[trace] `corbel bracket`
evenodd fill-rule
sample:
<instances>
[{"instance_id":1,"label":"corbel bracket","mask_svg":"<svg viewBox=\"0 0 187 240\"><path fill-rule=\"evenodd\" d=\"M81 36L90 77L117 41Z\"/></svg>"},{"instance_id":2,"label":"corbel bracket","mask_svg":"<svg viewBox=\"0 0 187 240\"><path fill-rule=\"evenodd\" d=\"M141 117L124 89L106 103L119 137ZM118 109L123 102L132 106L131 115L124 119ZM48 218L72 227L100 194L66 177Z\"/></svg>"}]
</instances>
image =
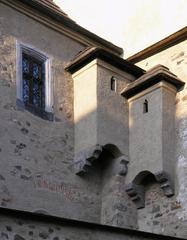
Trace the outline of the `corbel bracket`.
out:
<instances>
[{"instance_id":1,"label":"corbel bracket","mask_svg":"<svg viewBox=\"0 0 187 240\"><path fill-rule=\"evenodd\" d=\"M137 183L134 183L134 181L127 185L126 184L125 190L131 199L136 205L137 209L144 208L145 206L145 188L143 184L142 183L143 178L141 178L141 181ZM170 197L174 195L174 189L171 182L169 175L165 172L163 171L161 171L153 174L157 183L159 183L161 188L163 191L165 195L165 196ZM141 174L140 172L139 176Z\"/></svg>"},{"instance_id":2,"label":"corbel bracket","mask_svg":"<svg viewBox=\"0 0 187 240\"><path fill-rule=\"evenodd\" d=\"M135 184L133 183L131 183L125 186L127 187L125 189L127 193L131 199L135 204L138 210L139 209L144 208L145 206L145 191L144 186Z\"/></svg>"},{"instance_id":3,"label":"corbel bracket","mask_svg":"<svg viewBox=\"0 0 187 240\"><path fill-rule=\"evenodd\" d=\"M155 173L154 175L157 181L160 185L160 186L163 191L165 195L165 196L170 197L174 195L174 189L169 176L166 172L162 171Z\"/></svg>"},{"instance_id":4,"label":"corbel bracket","mask_svg":"<svg viewBox=\"0 0 187 240\"><path fill-rule=\"evenodd\" d=\"M74 163L75 173L80 176L81 176L88 172L94 161L97 160L102 152L102 146L97 144L97 145L90 147L90 148L80 152L80 153L75 156Z\"/></svg>"},{"instance_id":5,"label":"corbel bracket","mask_svg":"<svg viewBox=\"0 0 187 240\"><path fill-rule=\"evenodd\" d=\"M122 155L120 157L119 156L117 160L119 163L119 172L118 170L119 174L119 175L124 176L127 174L128 170L128 165L129 161L128 161L126 156Z\"/></svg>"}]
</instances>

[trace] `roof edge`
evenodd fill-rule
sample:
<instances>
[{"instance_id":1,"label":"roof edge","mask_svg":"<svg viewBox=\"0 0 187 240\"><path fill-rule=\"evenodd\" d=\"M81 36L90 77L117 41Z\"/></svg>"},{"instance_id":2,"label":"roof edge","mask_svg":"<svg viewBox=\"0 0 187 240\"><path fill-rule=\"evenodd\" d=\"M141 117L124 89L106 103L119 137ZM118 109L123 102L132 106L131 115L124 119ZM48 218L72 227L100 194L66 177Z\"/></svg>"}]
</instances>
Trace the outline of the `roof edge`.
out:
<instances>
[{"instance_id":1,"label":"roof edge","mask_svg":"<svg viewBox=\"0 0 187 240\"><path fill-rule=\"evenodd\" d=\"M187 27L184 27L178 31L159 41L152 45L133 55L126 59L132 63L137 63L149 57L166 49L170 47L187 39Z\"/></svg>"},{"instance_id":2,"label":"roof edge","mask_svg":"<svg viewBox=\"0 0 187 240\"><path fill-rule=\"evenodd\" d=\"M64 14L59 13L62 11L53 9L52 8L45 5L38 1L34 0L16 0L35 9L51 18L56 21L62 24L69 29L91 40L108 49L118 55L123 55L123 49L110 42L86 29L77 24L77 23Z\"/></svg>"},{"instance_id":3,"label":"roof edge","mask_svg":"<svg viewBox=\"0 0 187 240\"><path fill-rule=\"evenodd\" d=\"M93 48L88 48L79 53L71 62L66 65L65 70L71 73L72 74L79 70L79 69L83 67L90 62L95 59L98 58L104 61L105 61L115 67L119 68L119 69L127 72L135 76L135 77L139 77L143 75L146 72L143 69L112 53L102 48L96 47L91 47Z\"/></svg>"},{"instance_id":4,"label":"roof edge","mask_svg":"<svg viewBox=\"0 0 187 240\"><path fill-rule=\"evenodd\" d=\"M162 81L165 81L169 83L174 86L175 86L176 90L180 90L184 85L185 83L182 81L175 75L171 72L170 72L168 68L162 65L157 65L151 69L146 73L135 81L127 85L127 86L121 93L121 95L128 99L143 91L152 86Z\"/></svg>"}]
</instances>

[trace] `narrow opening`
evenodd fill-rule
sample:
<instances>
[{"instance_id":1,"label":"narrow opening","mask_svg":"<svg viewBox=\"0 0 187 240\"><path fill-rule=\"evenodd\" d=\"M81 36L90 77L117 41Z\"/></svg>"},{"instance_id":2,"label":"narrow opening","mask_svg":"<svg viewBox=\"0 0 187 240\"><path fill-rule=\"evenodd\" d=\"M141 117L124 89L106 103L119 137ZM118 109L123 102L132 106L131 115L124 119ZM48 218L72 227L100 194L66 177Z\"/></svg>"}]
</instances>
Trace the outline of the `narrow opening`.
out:
<instances>
[{"instance_id":1,"label":"narrow opening","mask_svg":"<svg viewBox=\"0 0 187 240\"><path fill-rule=\"evenodd\" d=\"M111 80L111 91L115 91L116 93L116 89L117 85L116 87L117 82L115 77L112 77Z\"/></svg>"},{"instance_id":2,"label":"narrow opening","mask_svg":"<svg viewBox=\"0 0 187 240\"><path fill-rule=\"evenodd\" d=\"M145 100L143 106L143 113L147 113L148 111L148 102L149 101Z\"/></svg>"}]
</instances>

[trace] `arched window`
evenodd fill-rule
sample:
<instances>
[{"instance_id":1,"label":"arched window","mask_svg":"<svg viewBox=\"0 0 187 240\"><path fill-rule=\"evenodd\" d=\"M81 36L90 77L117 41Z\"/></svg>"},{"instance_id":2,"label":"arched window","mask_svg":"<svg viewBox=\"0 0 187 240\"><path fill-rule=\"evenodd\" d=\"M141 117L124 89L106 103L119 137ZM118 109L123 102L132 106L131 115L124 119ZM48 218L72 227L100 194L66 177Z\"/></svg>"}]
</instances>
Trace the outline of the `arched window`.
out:
<instances>
[{"instance_id":1,"label":"arched window","mask_svg":"<svg viewBox=\"0 0 187 240\"><path fill-rule=\"evenodd\" d=\"M148 102L149 101L145 100L143 106L143 113L147 113L148 111Z\"/></svg>"},{"instance_id":2,"label":"arched window","mask_svg":"<svg viewBox=\"0 0 187 240\"><path fill-rule=\"evenodd\" d=\"M116 93L117 85L117 81L115 77L111 77L111 83L109 84L111 84L110 88L111 86L111 91L115 91Z\"/></svg>"}]
</instances>

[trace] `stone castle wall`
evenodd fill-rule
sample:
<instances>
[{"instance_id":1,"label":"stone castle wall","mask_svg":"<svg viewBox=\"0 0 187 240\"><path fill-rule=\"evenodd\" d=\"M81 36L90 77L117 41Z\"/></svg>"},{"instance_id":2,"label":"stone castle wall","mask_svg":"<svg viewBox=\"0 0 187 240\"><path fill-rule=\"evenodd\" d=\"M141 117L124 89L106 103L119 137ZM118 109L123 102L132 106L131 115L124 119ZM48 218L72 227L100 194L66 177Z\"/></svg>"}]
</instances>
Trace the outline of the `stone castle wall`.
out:
<instances>
[{"instance_id":1,"label":"stone castle wall","mask_svg":"<svg viewBox=\"0 0 187 240\"><path fill-rule=\"evenodd\" d=\"M175 105L175 144L175 174L173 179L175 182L175 196L168 199L164 197L162 192L157 184L149 185L147 186L146 197L146 206L144 209L138 210L138 221L139 229L160 233L169 234L187 237L186 225L187 217L187 203L186 199L187 193L187 152L186 148L187 140L186 136L187 116L187 90L185 85L183 90L177 93ZM170 71L177 75L182 81L187 82L187 41L184 41L171 47L137 63L137 65L147 70L158 64L164 65L170 69Z\"/></svg>"},{"instance_id":2,"label":"stone castle wall","mask_svg":"<svg viewBox=\"0 0 187 240\"><path fill-rule=\"evenodd\" d=\"M84 178L80 177L75 174L73 163L74 153L73 81L72 77L64 71L64 66L77 54L86 47L66 36L55 31L27 16L5 5L0 2L0 170L0 207L15 209L87 221L100 223L102 221L109 225L134 228L145 231L187 237L186 226L187 217L186 192L187 165L186 160L186 103L185 89L178 93L176 103L176 162L175 185L176 193L174 197L168 199L157 184L147 184L145 204L145 209L137 210L135 206L125 192L125 176L116 176L111 180L112 164L108 167L109 173L93 165L93 170ZM44 120L17 106L16 91L16 47L17 41L27 44L47 54L52 60L52 70L54 90L54 121ZM2 215L0 227L2 239L12 239L16 240L31 239L50 239L54 240L63 239L96 239L93 231L65 229L61 228L61 233L56 233L58 225L52 227L36 221L25 223L21 220ZM149 61L148 67L156 62L167 65L171 64L170 70L176 73L184 82L187 75L184 69L187 54L184 50L186 46L186 42L172 50L169 49L160 54L157 59ZM106 235L106 239L123 239L124 235L117 236L111 233ZM103 89L100 93L101 97L105 96L105 89L106 81L99 83ZM126 128L123 138L128 147L128 128ZM98 74L108 78L108 74L100 70ZM146 68L147 62L141 62L141 66ZM125 117L122 124L129 124ZM127 105L124 100L125 110L128 114ZM103 239L103 233L96 238ZM125 86L122 81L118 87ZM102 193L102 181L105 188ZM168 55L168 63L164 62ZM106 109L108 101L104 101ZM124 153L128 153L128 149L124 149ZM34 230L30 230L31 226L35 226ZM101 177L104 171L104 181ZM114 108L116 104L110 103ZM122 105L123 100L119 99ZM103 205L101 203L103 197ZM67 231L67 235L63 233Z\"/></svg>"},{"instance_id":3,"label":"stone castle wall","mask_svg":"<svg viewBox=\"0 0 187 240\"><path fill-rule=\"evenodd\" d=\"M84 181L74 174L73 164L74 150L73 98L73 80L68 74L64 72L64 66L69 61L80 51L85 47L79 43L45 26L17 11L0 3L0 127L0 205L4 207L19 209L35 212L44 212L49 214L93 221L99 221L99 185L97 179L94 181ZM44 120L23 109L20 110L16 104L16 42L19 41L47 54L52 60L52 72L54 88L54 121Z\"/></svg>"},{"instance_id":4,"label":"stone castle wall","mask_svg":"<svg viewBox=\"0 0 187 240\"><path fill-rule=\"evenodd\" d=\"M66 219L51 218L44 216L30 216L26 214L18 212L13 213L11 212L1 212L0 217L0 239L3 240L61 240L112 240L116 239L121 240L158 240L156 239L164 240L168 240L167 236L158 235L131 230L116 228L104 225L75 221L70 221ZM182 239L171 237L168 238L171 240L182 240Z\"/></svg>"}]
</instances>

